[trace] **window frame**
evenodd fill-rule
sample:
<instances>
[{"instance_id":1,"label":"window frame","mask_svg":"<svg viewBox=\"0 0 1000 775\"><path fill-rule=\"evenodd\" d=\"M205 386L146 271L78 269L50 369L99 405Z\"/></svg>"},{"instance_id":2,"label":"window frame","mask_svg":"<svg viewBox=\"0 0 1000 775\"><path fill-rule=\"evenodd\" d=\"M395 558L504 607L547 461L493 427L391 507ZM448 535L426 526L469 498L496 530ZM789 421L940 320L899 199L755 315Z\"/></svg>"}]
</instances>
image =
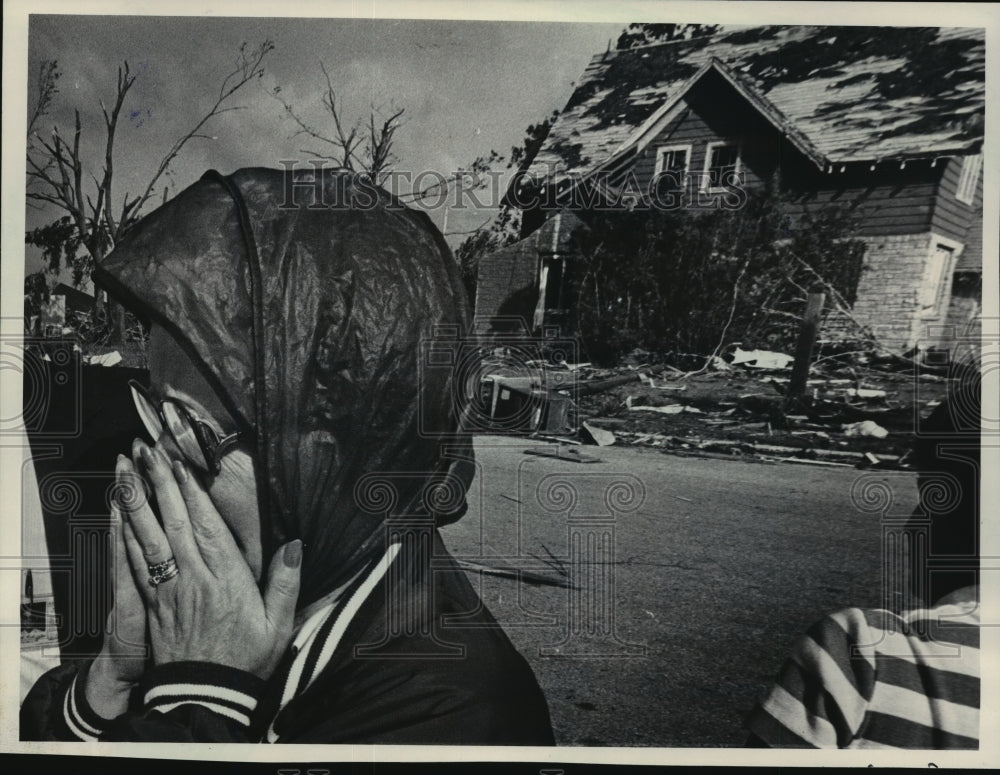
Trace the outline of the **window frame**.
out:
<instances>
[{"instance_id":1,"label":"window frame","mask_svg":"<svg viewBox=\"0 0 1000 775\"><path fill-rule=\"evenodd\" d=\"M971 206L974 202L982 169L982 153L964 155L955 194L955 199Z\"/></svg>"},{"instance_id":2,"label":"window frame","mask_svg":"<svg viewBox=\"0 0 1000 775\"><path fill-rule=\"evenodd\" d=\"M742 172L743 166L742 151L743 153L742 142L735 140L719 140L706 142L702 179L700 183L701 190L710 193L722 192L727 190L724 185L712 185L710 174L713 149L729 146L736 149L736 158L733 172L738 175Z\"/></svg>"},{"instance_id":3,"label":"window frame","mask_svg":"<svg viewBox=\"0 0 1000 775\"><path fill-rule=\"evenodd\" d=\"M950 288L953 275L959 258L964 249L964 244L934 233L930 242L927 263L923 276L923 281L931 286L923 286L918 293L918 311L923 319L941 318L947 311L947 292ZM939 253L939 248L943 249L942 254L948 257L937 267L933 266L935 258ZM927 287L926 296L923 289Z\"/></svg>"},{"instance_id":4,"label":"window frame","mask_svg":"<svg viewBox=\"0 0 1000 775\"><path fill-rule=\"evenodd\" d=\"M690 173L692 153L692 144L675 144L659 146L656 149L656 158L654 172L654 177L659 175L664 172L663 161L666 154L674 152L685 151L685 162L683 172L685 180Z\"/></svg>"}]
</instances>

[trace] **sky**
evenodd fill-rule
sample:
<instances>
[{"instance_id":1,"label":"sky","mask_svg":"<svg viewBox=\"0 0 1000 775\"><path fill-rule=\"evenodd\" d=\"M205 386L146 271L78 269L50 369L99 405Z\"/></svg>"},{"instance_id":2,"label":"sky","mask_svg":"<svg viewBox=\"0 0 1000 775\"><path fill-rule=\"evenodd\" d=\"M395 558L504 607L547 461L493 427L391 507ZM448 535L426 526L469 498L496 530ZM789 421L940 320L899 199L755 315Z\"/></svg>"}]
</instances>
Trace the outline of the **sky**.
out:
<instances>
[{"instance_id":1,"label":"sky","mask_svg":"<svg viewBox=\"0 0 1000 775\"><path fill-rule=\"evenodd\" d=\"M417 20L76 16L31 16L28 41L29 105L35 104L38 62L55 58L62 74L53 107L37 126L44 137L58 124L64 137L72 135L73 110L81 110L83 148L94 175L101 173L105 133L99 103L113 101L118 68L125 61L137 77L123 109L116 140L115 197L117 211L126 192L133 196L143 189L171 144L189 130L210 107L243 42L252 47L269 38L274 43L261 80L247 84L228 104L243 108L214 118L204 131L214 139L193 139L182 151L165 180L171 196L193 182L209 167L228 173L247 166L277 167L291 159L308 166L308 151L323 151L322 142L295 135L296 126L273 95L274 88L310 124L329 131L332 125L321 104L326 87L321 62L328 72L347 119L367 119L372 104L382 112L394 106L405 110L394 150L399 171L452 173L494 149L508 158L512 146L521 144L526 127L562 108L591 57L613 44L625 24L532 23ZM436 207L430 214L437 225L455 233L475 228L491 213L452 208ZM27 210L27 228L53 220L53 210ZM449 238L454 247L463 237L457 233Z\"/></svg>"}]
</instances>

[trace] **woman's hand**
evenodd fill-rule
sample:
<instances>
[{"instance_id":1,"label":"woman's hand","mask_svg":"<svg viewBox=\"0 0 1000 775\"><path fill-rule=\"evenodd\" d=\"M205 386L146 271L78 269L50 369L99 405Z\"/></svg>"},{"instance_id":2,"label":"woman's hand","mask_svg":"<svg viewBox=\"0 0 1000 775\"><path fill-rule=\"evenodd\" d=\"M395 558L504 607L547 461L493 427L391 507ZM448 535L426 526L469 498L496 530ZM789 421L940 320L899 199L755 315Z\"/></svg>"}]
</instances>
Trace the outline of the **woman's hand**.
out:
<instances>
[{"instance_id":1,"label":"woman's hand","mask_svg":"<svg viewBox=\"0 0 1000 775\"><path fill-rule=\"evenodd\" d=\"M127 554L137 575L149 575L148 567L175 558L179 573L158 585L142 584L142 594L146 602L153 658L156 665L179 661L208 662L238 668L266 680L273 673L291 638L300 579L301 541L293 541L277 551L269 569L266 589L262 595L247 563L231 533L202 485L180 460L171 463L163 452L139 442L139 453L155 493L162 529L148 503L142 502L125 514L132 530L125 530Z\"/></svg>"},{"instance_id":2,"label":"woman's hand","mask_svg":"<svg viewBox=\"0 0 1000 775\"><path fill-rule=\"evenodd\" d=\"M111 512L112 516L111 533L114 544L113 567L114 605L108 616L102 649L90 667L84 688L88 703L102 718L115 718L126 710L131 691L142 675L147 657L146 634L146 610L135 581L125 547L125 532L128 528L122 519L121 510L123 505L128 506L145 500L144 488L131 463L125 456L119 455L115 471L116 493Z\"/></svg>"}]
</instances>

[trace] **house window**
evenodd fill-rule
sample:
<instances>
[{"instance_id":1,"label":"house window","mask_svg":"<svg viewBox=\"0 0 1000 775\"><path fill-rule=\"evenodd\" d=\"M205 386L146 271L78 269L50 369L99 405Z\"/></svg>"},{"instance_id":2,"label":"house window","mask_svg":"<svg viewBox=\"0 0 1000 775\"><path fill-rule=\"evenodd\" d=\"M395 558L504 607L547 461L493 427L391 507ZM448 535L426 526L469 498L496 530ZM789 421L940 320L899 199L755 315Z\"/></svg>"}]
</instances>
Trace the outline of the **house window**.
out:
<instances>
[{"instance_id":1,"label":"house window","mask_svg":"<svg viewBox=\"0 0 1000 775\"><path fill-rule=\"evenodd\" d=\"M956 198L961 201L967 204L973 204L977 188L979 178L982 166L982 154L977 154L964 157L962 167L956 192Z\"/></svg>"},{"instance_id":2,"label":"house window","mask_svg":"<svg viewBox=\"0 0 1000 775\"><path fill-rule=\"evenodd\" d=\"M726 142L712 142L707 144L705 162L705 177L702 182L702 187L710 190L723 187L726 183L731 181L733 173L739 173L741 167L740 150L738 144Z\"/></svg>"},{"instance_id":3,"label":"house window","mask_svg":"<svg viewBox=\"0 0 1000 775\"><path fill-rule=\"evenodd\" d=\"M920 292L920 304L923 314L928 317L937 316L941 311L941 303L947 283L949 274L952 270L955 253L954 248L938 243L931 254Z\"/></svg>"},{"instance_id":4,"label":"house window","mask_svg":"<svg viewBox=\"0 0 1000 775\"><path fill-rule=\"evenodd\" d=\"M671 173L677 181L682 181L688 172L691 146L687 145L679 146L665 146L657 149L656 166L655 172L658 176L662 173Z\"/></svg>"}]
</instances>

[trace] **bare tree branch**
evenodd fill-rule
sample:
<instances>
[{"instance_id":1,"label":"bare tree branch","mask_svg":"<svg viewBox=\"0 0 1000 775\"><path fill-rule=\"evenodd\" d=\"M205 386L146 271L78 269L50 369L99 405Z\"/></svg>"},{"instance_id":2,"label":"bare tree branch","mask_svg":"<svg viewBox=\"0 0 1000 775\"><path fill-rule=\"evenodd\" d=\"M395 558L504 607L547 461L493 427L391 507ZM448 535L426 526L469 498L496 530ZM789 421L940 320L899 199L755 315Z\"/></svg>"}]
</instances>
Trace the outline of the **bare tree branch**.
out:
<instances>
[{"instance_id":1,"label":"bare tree branch","mask_svg":"<svg viewBox=\"0 0 1000 775\"><path fill-rule=\"evenodd\" d=\"M452 230L445 233L444 236L464 235L477 233L493 220L493 216L489 216L477 227L473 229L456 231Z\"/></svg>"},{"instance_id":2,"label":"bare tree branch","mask_svg":"<svg viewBox=\"0 0 1000 775\"><path fill-rule=\"evenodd\" d=\"M106 252L140 216L144 204L152 196L161 177L167 173L171 163L191 139L210 139L203 127L212 119L224 113L243 108L227 104L236 92L252 80L262 78L264 59L274 47L270 39L250 50L245 43L240 48L235 67L224 79L214 103L189 131L178 139L164 155L152 177L137 197L126 192L116 213L114 197L116 139L122 112L136 77L126 61L118 68L114 101L98 101L104 125L104 156L101 174L94 174L83 156L83 123L80 110L74 110L74 129L72 141L67 142L56 125L49 138L42 138L35 128L39 119L46 114L57 90L56 84L60 74L55 61L43 62L39 68L39 96L29 115L29 139L26 156L27 200L37 206L52 206L68 214L73 227L72 243L74 250L82 247L89 255L83 262L101 261ZM25 235L28 240L44 238L36 231ZM66 261L74 261L78 257L67 254Z\"/></svg>"},{"instance_id":3,"label":"bare tree branch","mask_svg":"<svg viewBox=\"0 0 1000 775\"><path fill-rule=\"evenodd\" d=\"M272 94L282 105L286 114L291 118L297 128L292 134L292 138L304 136L336 149L336 156L305 149L301 151L319 159L327 159L343 168L364 173L376 184L382 184L398 159L393 152L396 131L402 126L402 117L405 111L392 106L387 116L381 117L377 108L371 104L367 125L363 130L361 120L348 124L334 88L331 76L324 64L320 62L326 85L321 101L324 110L332 122L332 133L327 133L310 124L282 97L280 87L275 88Z\"/></svg>"},{"instance_id":4,"label":"bare tree branch","mask_svg":"<svg viewBox=\"0 0 1000 775\"><path fill-rule=\"evenodd\" d=\"M114 170L114 144L120 112L128 92L135 81L135 76L131 74L128 63L124 62L118 70L116 100L110 116L102 104L106 128L105 162L103 178L100 186L99 205L103 204L103 213L109 239L113 242L118 238L118 226L114 219L112 209L112 186ZM104 258L91 251L97 261ZM100 217L100 210L95 216L95 220ZM101 241L95 239L95 244Z\"/></svg>"},{"instance_id":5,"label":"bare tree branch","mask_svg":"<svg viewBox=\"0 0 1000 775\"><path fill-rule=\"evenodd\" d=\"M46 60L39 63L38 94L37 99L30 112L27 128L27 135L30 139L34 134L34 127L39 119L46 115L53 99L58 92L57 82L61 74L58 69L57 60Z\"/></svg>"},{"instance_id":6,"label":"bare tree branch","mask_svg":"<svg viewBox=\"0 0 1000 775\"><path fill-rule=\"evenodd\" d=\"M219 95L211 109L183 136L175 143L162 159L156 171L143 192L136 200L134 207L128 208L130 213L128 223L121 226L126 227L136 219L144 204L151 196L158 181L188 141L199 134L202 127L213 118L220 114L224 102L251 80L262 78L264 71L262 64L266 57L275 47L272 41L265 39L258 47L247 53L246 43L241 45L235 69L227 76L220 88Z\"/></svg>"}]
</instances>

